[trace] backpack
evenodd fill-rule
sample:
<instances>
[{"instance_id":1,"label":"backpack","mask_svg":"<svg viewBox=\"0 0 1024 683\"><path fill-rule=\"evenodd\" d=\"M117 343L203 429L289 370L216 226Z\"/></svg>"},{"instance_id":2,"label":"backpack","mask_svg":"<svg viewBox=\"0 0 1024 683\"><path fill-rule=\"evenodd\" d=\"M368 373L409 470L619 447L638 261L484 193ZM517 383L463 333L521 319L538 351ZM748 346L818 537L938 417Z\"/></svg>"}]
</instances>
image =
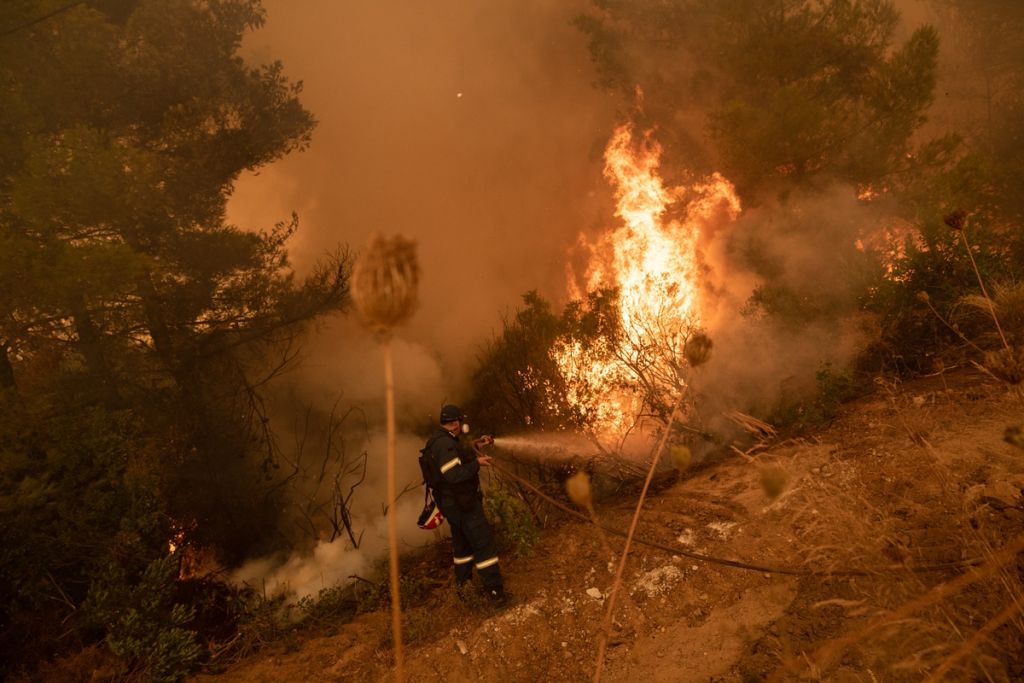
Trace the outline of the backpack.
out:
<instances>
[{"instance_id":1,"label":"backpack","mask_svg":"<svg viewBox=\"0 0 1024 683\"><path fill-rule=\"evenodd\" d=\"M420 452L418 460L423 478L425 493L424 507L417 520L417 526L422 529L432 530L440 526L444 519L436 500L434 491L439 490L442 481L432 464L432 459L428 452L433 443L432 439Z\"/></svg>"}]
</instances>

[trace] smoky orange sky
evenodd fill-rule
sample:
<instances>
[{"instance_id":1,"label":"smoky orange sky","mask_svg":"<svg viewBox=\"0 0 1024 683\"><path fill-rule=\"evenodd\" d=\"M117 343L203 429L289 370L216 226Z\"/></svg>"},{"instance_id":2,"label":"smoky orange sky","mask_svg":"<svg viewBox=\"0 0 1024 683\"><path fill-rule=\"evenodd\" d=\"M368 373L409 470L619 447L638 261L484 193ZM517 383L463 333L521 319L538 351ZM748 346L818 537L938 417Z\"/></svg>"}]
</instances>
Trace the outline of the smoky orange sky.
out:
<instances>
[{"instance_id":1,"label":"smoky orange sky","mask_svg":"<svg viewBox=\"0 0 1024 683\"><path fill-rule=\"evenodd\" d=\"M302 100L319 122L310 148L238 181L229 209L229 220L247 228L267 227L297 211L301 228L291 244L292 261L300 272L339 242L360 250L371 233L410 235L417 240L422 273L420 310L400 333L436 353L446 374L464 374L477 346L500 328L501 315L516 306L522 293L534 287L556 299L565 292L565 252L581 230L611 221L611 192L601 174L603 147L617 120L614 99L592 87L594 77L583 37L569 22L587 4L562 0L445 0L428 2L313 0L265 0L267 25L246 40L245 55L253 63L281 59L289 78L304 81Z\"/></svg>"}]
</instances>

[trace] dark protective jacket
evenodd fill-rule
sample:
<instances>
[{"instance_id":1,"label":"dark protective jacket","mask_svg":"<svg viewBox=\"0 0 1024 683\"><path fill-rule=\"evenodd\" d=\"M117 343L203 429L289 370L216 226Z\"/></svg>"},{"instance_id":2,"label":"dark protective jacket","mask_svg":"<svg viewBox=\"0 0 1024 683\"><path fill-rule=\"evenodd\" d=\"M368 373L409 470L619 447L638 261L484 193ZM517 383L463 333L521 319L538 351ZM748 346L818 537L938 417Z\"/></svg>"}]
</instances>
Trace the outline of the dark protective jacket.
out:
<instances>
[{"instance_id":1,"label":"dark protective jacket","mask_svg":"<svg viewBox=\"0 0 1024 683\"><path fill-rule=\"evenodd\" d=\"M480 467L475 451L440 426L427 442L423 452L432 470L430 478L437 502L451 529L454 569L457 584L461 586L470 581L475 567L488 594L497 599L505 595L496 544L483 509L479 475Z\"/></svg>"},{"instance_id":2,"label":"dark protective jacket","mask_svg":"<svg viewBox=\"0 0 1024 683\"><path fill-rule=\"evenodd\" d=\"M429 457L435 480L441 482L435 493L440 496L439 504L444 508L444 503L455 501L464 507L479 499L481 494L479 472L480 468L476 454L471 447L462 443L458 437L452 435L443 428L439 427L428 441L424 450Z\"/></svg>"}]
</instances>

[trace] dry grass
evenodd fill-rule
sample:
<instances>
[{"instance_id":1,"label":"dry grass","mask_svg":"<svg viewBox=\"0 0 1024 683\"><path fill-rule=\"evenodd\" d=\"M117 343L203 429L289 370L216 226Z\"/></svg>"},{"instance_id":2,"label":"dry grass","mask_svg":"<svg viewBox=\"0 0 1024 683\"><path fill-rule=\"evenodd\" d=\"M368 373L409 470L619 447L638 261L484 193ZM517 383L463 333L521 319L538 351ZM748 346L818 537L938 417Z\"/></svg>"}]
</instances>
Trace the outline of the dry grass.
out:
<instances>
[{"instance_id":1,"label":"dry grass","mask_svg":"<svg viewBox=\"0 0 1024 683\"><path fill-rule=\"evenodd\" d=\"M976 312L988 316L994 313L1000 323L1010 345L1024 343L1024 282L1020 283L995 283L992 288L991 309L987 298L980 295L970 295L962 299L958 317L962 323L970 323ZM979 340L987 346L998 345L999 339L998 334L993 334L990 338Z\"/></svg>"},{"instance_id":2,"label":"dry grass","mask_svg":"<svg viewBox=\"0 0 1024 683\"><path fill-rule=\"evenodd\" d=\"M986 353L984 359L984 368L995 377L1012 387L1019 386L1024 380L1024 345L1015 347L1008 347L995 351Z\"/></svg>"},{"instance_id":3,"label":"dry grass","mask_svg":"<svg viewBox=\"0 0 1024 683\"><path fill-rule=\"evenodd\" d=\"M946 406L929 420L927 409L907 410L909 404L896 390L889 398L891 429L906 432L908 449L874 454L869 461L834 459L811 476L801 477L785 495L806 565L815 568L906 566L907 571L852 581L831 589L838 597L816 601L816 610L842 609L847 631L820 642L812 655L800 656L800 647L789 647L773 680L807 677L813 680L830 680L842 669L880 673L878 680L1012 680L1006 660L1020 657L1019 644L1023 633L1024 589L1017 563L1024 546L1024 536L1013 536L1019 532L1019 510L1008 518L983 498L969 495L1005 468L1023 469L1011 459L1000 459L998 467L982 448L979 456L968 456L956 446L938 449L921 435L968 427L966 410L963 425L948 424L958 406ZM910 567L985 557L985 563L978 568L917 573Z\"/></svg>"}]
</instances>

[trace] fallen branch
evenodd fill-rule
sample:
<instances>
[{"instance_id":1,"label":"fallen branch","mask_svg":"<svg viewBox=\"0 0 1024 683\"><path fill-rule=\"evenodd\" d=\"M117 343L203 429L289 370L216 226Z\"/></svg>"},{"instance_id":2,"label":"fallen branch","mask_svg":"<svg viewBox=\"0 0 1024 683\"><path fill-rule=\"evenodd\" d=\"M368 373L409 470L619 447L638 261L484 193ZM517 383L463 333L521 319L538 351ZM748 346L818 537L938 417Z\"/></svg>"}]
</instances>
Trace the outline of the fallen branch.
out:
<instances>
[{"instance_id":1,"label":"fallen branch","mask_svg":"<svg viewBox=\"0 0 1024 683\"><path fill-rule=\"evenodd\" d=\"M763 421L741 412L737 411L727 411L722 415L746 431L750 433L764 437L773 438L777 435L776 429L771 425Z\"/></svg>"}]
</instances>

